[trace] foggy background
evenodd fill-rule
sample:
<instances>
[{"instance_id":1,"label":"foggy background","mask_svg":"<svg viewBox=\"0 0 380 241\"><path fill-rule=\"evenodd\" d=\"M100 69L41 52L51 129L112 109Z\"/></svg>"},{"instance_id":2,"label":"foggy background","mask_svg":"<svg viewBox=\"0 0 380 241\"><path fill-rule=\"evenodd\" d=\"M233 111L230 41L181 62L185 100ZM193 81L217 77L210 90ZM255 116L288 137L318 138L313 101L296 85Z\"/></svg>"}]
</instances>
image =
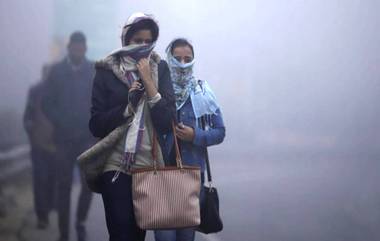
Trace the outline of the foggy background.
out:
<instances>
[{"instance_id":1,"label":"foggy background","mask_svg":"<svg viewBox=\"0 0 380 241\"><path fill-rule=\"evenodd\" d=\"M227 133L225 141L220 145L210 148L210 159L216 185L220 193L222 215L225 227L222 233L207 236L197 235L197 240L320 241L365 241L380 240L380 165L379 161L380 129L380 111L378 104L380 97L380 16L380 0L286 0L185 1L165 0L159 1L85 0L39 1L1 0L0 5L1 52L0 75L0 151L5 151L18 145L27 143L21 120L28 88L39 80L42 65L64 57L67 38L72 31L81 30L88 36L88 57L93 60L99 59L120 46L121 27L129 16L136 11L154 14L160 25L160 34L156 50L163 58L166 46L174 37L188 37L195 47L195 74L197 78L207 80L215 92L223 112ZM98 194L90 212L89 229L94 240L105 240L107 236L102 203Z\"/></svg>"}]
</instances>

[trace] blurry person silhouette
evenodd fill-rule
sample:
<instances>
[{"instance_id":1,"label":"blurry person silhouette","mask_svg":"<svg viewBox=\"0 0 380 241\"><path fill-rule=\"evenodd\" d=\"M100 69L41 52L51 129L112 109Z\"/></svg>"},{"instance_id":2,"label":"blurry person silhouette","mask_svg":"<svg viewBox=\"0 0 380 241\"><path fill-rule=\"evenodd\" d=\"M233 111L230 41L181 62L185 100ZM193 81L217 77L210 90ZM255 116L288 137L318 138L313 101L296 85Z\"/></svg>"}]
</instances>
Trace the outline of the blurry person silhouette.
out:
<instances>
[{"instance_id":1,"label":"blurry person silhouette","mask_svg":"<svg viewBox=\"0 0 380 241\"><path fill-rule=\"evenodd\" d=\"M77 156L94 143L94 139L88 129L88 121L90 114L91 91L94 74L94 64L86 58L86 54L87 48L85 35L78 31L71 34L67 49L69 54L61 61L52 66L47 79L48 91L44 97L43 102L43 108L54 127L54 142L57 148L57 171L57 198L58 220L60 235L59 241L66 241L69 239L71 191L73 179L73 172ZM84 224L87 218L92 197L92 193L81 175L81 189L77 206L75 227L77 231L78 240L82 241L86 240L86 230Z\"/></svg>"},{"instance_id":2,"label":"blurry person silhouette","mask_svg":"<svg viewBox=\"0 0 380 241\"><path fill-rule=\"evenodd\" d=\"M48 218L49 212L53 207L54 201L54 193L56 177L54 169L55 164L54 159L56 152L56 147L52 140L53 127L51 122L47 118L41 106L43 96L46 91L46 82L49 66L45 65L42 69L42 76L41 81L31 87L28 94L26 106L23 118L24 127L27 133L29 139L31 150L30 154L32 163L33 189L34 199L34 207L37 218L37 228L41 229L45 229L49 222Z\"/></svg>"}]
</instances>

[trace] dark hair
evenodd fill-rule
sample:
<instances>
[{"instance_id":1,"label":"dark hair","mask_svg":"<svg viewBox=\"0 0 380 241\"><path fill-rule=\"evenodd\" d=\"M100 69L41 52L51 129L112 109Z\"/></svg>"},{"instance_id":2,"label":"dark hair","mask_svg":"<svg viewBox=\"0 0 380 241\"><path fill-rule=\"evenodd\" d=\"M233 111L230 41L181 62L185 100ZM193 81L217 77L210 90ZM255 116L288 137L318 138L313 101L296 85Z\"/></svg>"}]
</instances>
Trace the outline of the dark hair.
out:
<instances>
[{"instance_id":1,"label":"dark hair","mask_svg":"<svg viewBox=\"0 0 380 241\"><path fill-rule=\"evenodd\" d=\"M159 28L157 24L154 20L150 19L144 19L136 23L132 24L130 28L126 34L124 39L126 44L130 44L129 43L134 34L141 30L150 30L152 35L152 39L154 43L158 38L159 32Z\"/></svg>"},{"instance_id":2,"label":"dark hair","mask_svg":"<svg viewBox=\"0 0 380 241\"><path fill-rule=\"evenodd\" d=\"M76 32L73 32L70 36L69 44L74 43L86 43L86 38L83 32L79 31L74 31Z\"/></svg>"},{"instance_id":3,"label":"dark hair","mask_svg":"<svg viewBox=\"0 0 380 241\"><path fill-rule=\"evenodd\" d=\"M183 47L188 46L191 50L194 58L194 50L192 45L187 39L183 38L179 38L177 39L176 39L171 43L170 48L170 53L173 54L173 50L178 47Z\"/></svg>"}]
</instances>

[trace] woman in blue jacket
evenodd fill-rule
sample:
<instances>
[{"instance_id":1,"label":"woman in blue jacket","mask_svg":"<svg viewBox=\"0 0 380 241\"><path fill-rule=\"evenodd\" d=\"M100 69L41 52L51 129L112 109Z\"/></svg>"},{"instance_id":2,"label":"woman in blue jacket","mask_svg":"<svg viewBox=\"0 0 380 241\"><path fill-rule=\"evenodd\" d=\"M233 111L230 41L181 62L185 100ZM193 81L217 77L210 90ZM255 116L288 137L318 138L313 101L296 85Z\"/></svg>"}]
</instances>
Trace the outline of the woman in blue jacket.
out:
<instances>
[{"instance_id":1,"label":"woman in blue jacket","mask_svg":"<svg viewBox=\"0 0 380 241\"><path fill-rule=\"evenodd\" d=\"M195 63L194 50L189 41L183 38L179 38L172 41L167 48L167 60L169 67L176 99L177 119L177 123L176 130L179 141L181 154L183 160L186 165L201 166L202 185L204 181L204 177L206 154L206 147L218 144L222 142L225 136L225 128L220 108L216 100L215 95L206 81L196 79L193 74L193 67ZM193 241L195 238L195 228L186 228L184 229L155 231L155 237L156 241ZM173 145L174 137L172 133L166 136L167 150L170 154L171 160L174 160L174 150Z\"/></svg>"}]
</instances>

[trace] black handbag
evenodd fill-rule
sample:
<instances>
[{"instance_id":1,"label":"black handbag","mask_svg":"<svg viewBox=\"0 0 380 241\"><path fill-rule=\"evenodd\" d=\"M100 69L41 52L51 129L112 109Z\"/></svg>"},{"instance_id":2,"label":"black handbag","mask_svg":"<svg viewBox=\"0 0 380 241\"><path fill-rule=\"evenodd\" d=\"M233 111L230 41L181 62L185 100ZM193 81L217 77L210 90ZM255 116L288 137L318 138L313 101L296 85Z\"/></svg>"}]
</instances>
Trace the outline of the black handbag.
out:
<instances>
[{"instance_id":1,"label":"black handbag","mask_svg":"<svg viewBox=\"0 0 380 241\"><path fill-rule=\"evenodd\" d=\"M218 193L216 188L212 186L212 180L211 171L208 152L206 148L206 164L207 172L208 186L204 185L202 188L204 193L204 199L201 203L200 211L201 213L201 222L196 231L206 234L212 233L216 233L222 231L223 227L223 223L220 216L219 209L219 200ZM204 118L202 120L203 129L205 127Z\"/></svg>"}]
</instances>

